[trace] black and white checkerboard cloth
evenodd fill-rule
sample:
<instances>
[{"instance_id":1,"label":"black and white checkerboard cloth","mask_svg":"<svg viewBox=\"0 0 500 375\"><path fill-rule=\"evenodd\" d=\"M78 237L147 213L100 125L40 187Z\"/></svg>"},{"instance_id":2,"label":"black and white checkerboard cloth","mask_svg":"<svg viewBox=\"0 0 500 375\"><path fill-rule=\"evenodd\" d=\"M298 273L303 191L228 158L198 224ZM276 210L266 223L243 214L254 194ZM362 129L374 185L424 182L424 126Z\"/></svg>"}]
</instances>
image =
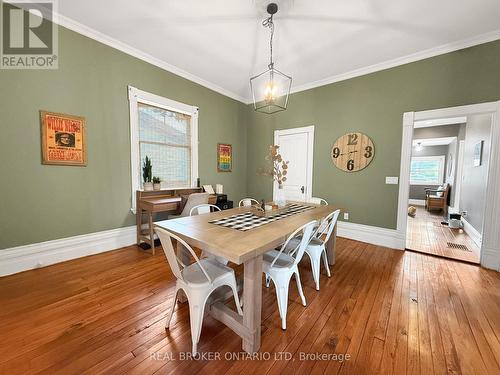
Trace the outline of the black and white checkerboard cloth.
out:
<instances>
[{"instance_id":1,"label":"black and white checkerboard cloth","mask_svg":"<svg viewBox=\"0 0 500 375\"><path fill-rule=\"evenodd\" d=\"M263 225L305 211L314 207L294 203L288 205L286 210L273 216L265 217L257 216L251 212L247 212L230 216L225 218L215 220L208 222L210 223L238 230L244 231L258 227Z\"/></svg>"}]
</instances>

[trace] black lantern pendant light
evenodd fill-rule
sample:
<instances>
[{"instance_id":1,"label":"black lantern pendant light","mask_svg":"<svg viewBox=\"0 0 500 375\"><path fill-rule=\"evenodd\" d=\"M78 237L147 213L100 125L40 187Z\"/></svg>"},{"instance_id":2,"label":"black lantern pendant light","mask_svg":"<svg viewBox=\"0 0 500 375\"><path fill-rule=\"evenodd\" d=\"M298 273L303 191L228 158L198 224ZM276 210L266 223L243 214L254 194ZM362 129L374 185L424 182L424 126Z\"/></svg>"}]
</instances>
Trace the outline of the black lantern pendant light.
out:
<instances>
[{"instance_id":1,"label":"black lantern pendant light","mask_svg":"<svg viewBox=\"0 0 500 375\"><path fill-rule=\"evenodd\" d=\"M291 77L275 69L273 59L273 45L274 27L273 16L278 12L278 7L276 3L270 3L267 7L267 11L270 16L262 22L263 26L270 28L270 62L266 71L250 79L250 84L253 97L254 109L257 111L269 114L281 111L286 110L292 81Z\"/></svg>"}]
</instances>

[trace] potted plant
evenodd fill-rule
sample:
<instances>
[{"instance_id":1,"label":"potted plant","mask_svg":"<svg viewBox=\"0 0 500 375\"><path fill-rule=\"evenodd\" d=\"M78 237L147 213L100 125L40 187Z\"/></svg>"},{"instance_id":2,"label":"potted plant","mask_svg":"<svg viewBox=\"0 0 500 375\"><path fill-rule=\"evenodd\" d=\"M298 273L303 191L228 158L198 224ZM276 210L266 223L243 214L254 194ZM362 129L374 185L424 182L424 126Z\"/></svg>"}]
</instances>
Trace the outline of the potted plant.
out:
<instances>
[{"instance_id":1,"label":"potted plant","mask_svg":"<svg viewBox=\"0 0 500 375\"><path fill-rule=\"evenodd\" d=\"M266 159L270 165L265 168L260 168L258 171L259 174L269 176L278 184L278 188L276 192L275 202L280 208L286 206L285 194L283 188L283 184L287 179L288 167L289 161L284 161L282 157L278 152L279 146L277 145L270 145L269 148L269 152Z\"/></svg>"},{"instance_id":2,"label":"potted plant","mask_svg":"<svg viewBox=\"0 0 500 375\"><path fill-rule=\"evenodd\" d=\"M143 165L142 169L143 173L143 181L144 181L143 185L144 191L152 191L153 189L152 176L152 166L151 159L149 159L146 155Z\"/></svg>"},{"instance_id":3,"label":"potted plant","mask_svg":"<svg viewBox=\"0 0 500 375\"><path fill-rule=\"evenodd\" d=\"M154 176L152 180L153 184L153 190L160 190L161 188L161 179L159 177L155 176Z\"/></svg>"}]
</instances>

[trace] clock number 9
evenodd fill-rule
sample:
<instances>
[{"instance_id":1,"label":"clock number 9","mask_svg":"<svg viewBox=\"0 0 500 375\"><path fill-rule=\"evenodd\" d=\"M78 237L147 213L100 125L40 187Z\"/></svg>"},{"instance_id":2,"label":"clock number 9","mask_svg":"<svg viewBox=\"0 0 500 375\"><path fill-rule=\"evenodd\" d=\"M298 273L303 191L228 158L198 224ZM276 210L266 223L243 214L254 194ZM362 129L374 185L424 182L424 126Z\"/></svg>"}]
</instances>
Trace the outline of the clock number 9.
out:
<instances>
[{"instance_id":1,"label":"clock number 9","mask_svg":"<svg viewBox=\"0 0 500 375\"><path fill-rule=\"evenodd\" d=\"M354 161L355 160L351 159L347 162L347 168L350 172L351 171L354 169Z\"/></svg>"},{"instance_id":2,"label":"clock number 9","mask_svg":"<svg viewBox=\"0 0 500 375\"><path fill-rule=\"evenodd\" d=\"M332 157L336 159L337 158L340 156L340 149L337 147L335 147L332 151Z\"/></svg>"},{"instance_id":3,"label":"clock number 9","mask_svg":"<svg viewBox=\"0 0 500 375\"><path fill-rule=\"evenodd\" d=\"M373 148L370 146L366 146L365 149L365 155L364 153L365 158L369 158L372 157L373 153Z\"/></svg>"}]
</instances>

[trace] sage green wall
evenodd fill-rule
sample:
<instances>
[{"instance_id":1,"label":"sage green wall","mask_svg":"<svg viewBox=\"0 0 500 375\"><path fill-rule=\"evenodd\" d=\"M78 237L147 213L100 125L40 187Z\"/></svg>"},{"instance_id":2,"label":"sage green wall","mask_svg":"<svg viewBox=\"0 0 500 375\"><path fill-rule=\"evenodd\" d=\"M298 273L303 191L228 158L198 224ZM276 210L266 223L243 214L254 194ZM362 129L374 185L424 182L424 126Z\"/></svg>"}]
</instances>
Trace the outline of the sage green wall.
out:
<instances>
[{"instance_id":1,"label":"sage green wall","mask_svg":"<svg viewBox=\"0 0 500 375\"><path fill-rule=\"evenodd\" d=\"M2 182L0 186L0 249L26 244L132 225L134 220L129 210L131 194L129 129L127 85L199 107L199 169L202 183L223 183L229 196L235 201L247 195L257 198L271 198L271 181L256 175L257 168L263 164L268 145L272 143L274 130L315 124L314 175L314 194L346 208L351 214L351 222L395 229L398 186L384 184L385 176L399 176L401 137L401 121L403 112L490 101L500 99L500 41L490 43L291 95L288 111L272 116L257 114L250 107L66 29L60 28L60 54L59 69L54 71L14 71L0 70L0 149ZM88 167L41 166L39 109L86 116L88 133ZM331 145L338 136L353 130L365 132L372 137L376 147L376 155L370 166L361 172L349 174L337 170L330 162L329 154ZM234 148L234 167L232 173L216 173L215 148L217 142L232 143Z\"/></svg>"},{"instance_id":2,"label":"sage green wall","mask_svg":"<svg viewBox=\"0 0 500 375\"><path fill-rule=\"evenodd\" d=\"M315 125L313 188L313 195L321 197L348 210L352 222L388 228L396 228L398 192L398 185L385 185L385 176L399 176L403 112L416 111L499 100L500 96L500 40L432 58L317 88L291 95L288 110L272 116L256 113L251 114L248 130L248 195L259 199L272 197L272 184L267 178L255 175L257 168L263 164L268 145L273 143L273 130ZM376 148L375 158L367 168L359 172L350 174L339 170L330 162L330 148L337 137L352 131L362 131L372 138Z\"/></svg>"},{"instance_id":3,"label":"sage green wall","mask_svg":"<svg viewBox=\"0 0 500 375\"><path fill-rule=\"evenodd\" d=\"M246 195L246 125L248 109L245 105L95 41L63 28L59 28L60 48L59 70L43 71L0 70L0 173L2 180L0 187L0 249L26 244L116 228L134 224L134 219L129 210L131 197L128 85L199 107L199 172L202 183L222 183L231 199L237 200ZM88 151L88 167L45 166L41 164L39 109L84 116L87 121ZM216 168L216 142L233 143L234 166L232 173L217 173Z\"/></svg>"}]
</instances>

